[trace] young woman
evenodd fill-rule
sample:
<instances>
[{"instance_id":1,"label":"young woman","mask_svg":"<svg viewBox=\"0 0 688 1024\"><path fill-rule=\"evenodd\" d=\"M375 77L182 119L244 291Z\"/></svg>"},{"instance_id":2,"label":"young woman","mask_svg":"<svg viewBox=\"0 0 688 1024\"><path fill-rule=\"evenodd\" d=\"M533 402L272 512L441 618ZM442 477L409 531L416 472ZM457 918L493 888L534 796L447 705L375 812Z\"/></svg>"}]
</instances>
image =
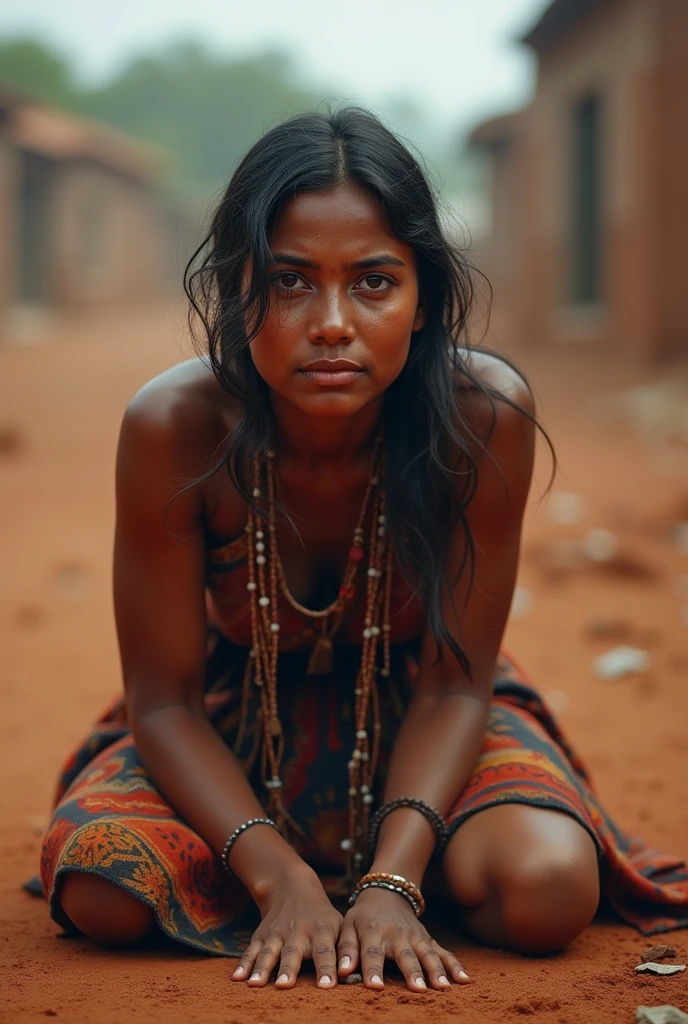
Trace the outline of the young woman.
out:
<instances>
[{"instance_id":1,"label":"young woman","mask_svg":"<svg viewBox=\"0 0 688 1024\"><path fill-rule=\"evenodd\" d=\"M598 805L582 767L539 698L500 647L517 571L522 517L531 479L535 422L532 396L523 378L505 361L466 346L465 329L473 294L466 258L443 237L430 189L417 162L387 129L365 111L348 108L334 115L301 116L267 132L236 169L185 284L205 331L210 352L161 374L136 394L124 416L118 455L114 587L125 696L114 701L63 769L40 871L54 920L104 943L129 945L156 930L207 953L241 957L233 977L250 985L294 986L304 959L312 959L323 989L359 969L370 989L383 989L386 958L397 963L410 990L440 989L469 980L462 966L423 926L424 890L461 928L480 942L535 954L562 948L590 922L603 891L610 905L647 934L688 923L688 881L671 858L653 859L618 833Z\"/></svg>"}]
</instances>

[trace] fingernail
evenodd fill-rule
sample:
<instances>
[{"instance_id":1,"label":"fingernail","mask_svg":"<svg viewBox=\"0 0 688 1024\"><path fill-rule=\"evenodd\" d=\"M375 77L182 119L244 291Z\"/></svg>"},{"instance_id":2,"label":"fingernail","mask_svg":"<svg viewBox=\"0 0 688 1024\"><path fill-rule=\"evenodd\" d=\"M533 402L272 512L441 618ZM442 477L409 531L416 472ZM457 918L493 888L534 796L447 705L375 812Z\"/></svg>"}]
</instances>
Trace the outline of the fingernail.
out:
<instances>
[{"instance_id":1,"label":"fingernail","mask_svg":"<svg viewBox=\"0 0 688 1024\"><path fill-rule=\"evenodd\" d=\"M470 980L468 975L464 970L460 970L458 973L458 977L463 981L468 981Z\"/></svg>"},{"instance_id":2,"label":"fingernail","mask_svg":"<svg viewBox=\"0 0 688 1024\"><path fill-rule=\"evenodd\" d=\"M341 969L348 969L351 964L351 959L349 956L345 956L340 960L339 967Z\"/></svg>"},{"instance_id":3,"label":"fingernail","mask_svg":"<svg viewBox=\"0 0 688 1024\"><path fill-rule=\"evenodd\" d=\"M287 974L283 974L278 977L277 982L279 984L283 984L288 982L289 981L289 977Z\"/></svg>"},{"instance_id":4,"label":"fingernail","mask_svg":"<svg viewBox=\"0 0 688 1024\"><path fill-rule=\"evenodd\" d=\"M320 979L318 983L320 986L326 986L330 985L331 981L330 977L326 975L325 975L320 978Z\"/></svg>"},{"instance_id":5,"label":"fingernail","mask_svg":"<svg viewBox=\"0 0 688 1024\"><path fill-rule=\"evenodd\" d=\"M382 984L382 980L379 976L375 975L371 977L371 983L374 984Z\"/></svg>"},{"instance_id":6,"label":"fingernail","mask_svg":"<svg viewBox=\"0 0 688 1024\"><path fill-rule=\"evenodd\" d=\"M245 972L245 968L242 966L238 966L234 972L232 976L237 977L243 976Z\"/></svg>"},{"instance_id":7,"label":"fingernail","mask_svg":"<svg viewBox=\"0 0 688 1024\"><path fill-rule=\"evenodd\" d=\"M254 981L259 980L261 976L259 972L254 972L249 979L250 981Z\"/></svg>"},{"instance_id":8,"label":"fingernail","mask_svg":"<svg viewBox=\"0 0 688 1024\"><path fill-rule=\"evenodd\" d=\"M424 989L428 988L427 987L425 981L422 979L417 979L415 984L417 988Z\"/></svg>"},{"instance_id":9,"label":"fingernail","mask_svg":"<svg viewBox=\"0 0 688 1024\"><path fill-rule=\"evenodd\" d=\"M449 986L450 984L449 980L444 976L440 976L438 979L438 983L443 986Z\"/></svg>"}]
</instances>

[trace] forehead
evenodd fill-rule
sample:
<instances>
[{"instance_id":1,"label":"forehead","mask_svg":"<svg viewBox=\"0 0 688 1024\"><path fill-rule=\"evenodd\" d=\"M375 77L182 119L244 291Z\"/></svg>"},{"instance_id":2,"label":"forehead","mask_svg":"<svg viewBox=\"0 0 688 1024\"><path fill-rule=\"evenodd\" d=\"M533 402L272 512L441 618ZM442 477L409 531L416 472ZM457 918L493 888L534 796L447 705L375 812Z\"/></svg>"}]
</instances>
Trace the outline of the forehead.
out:
<instances>
[{"instance_id":1,"label":"forehead","mask_svg":"<svg viewBox=\"0 0 688 1024\"><path fill-rule=\"evenodd\" d=\"M346 183L326 190L300 192L283 206L272 233L271 242L273 249L293 251L297 248L325 250L335 247L337 251L348 252L382 246L387 251L408 253L409 247L392 232L379 201L362 187Z\"/></svg>"}]
</instances>

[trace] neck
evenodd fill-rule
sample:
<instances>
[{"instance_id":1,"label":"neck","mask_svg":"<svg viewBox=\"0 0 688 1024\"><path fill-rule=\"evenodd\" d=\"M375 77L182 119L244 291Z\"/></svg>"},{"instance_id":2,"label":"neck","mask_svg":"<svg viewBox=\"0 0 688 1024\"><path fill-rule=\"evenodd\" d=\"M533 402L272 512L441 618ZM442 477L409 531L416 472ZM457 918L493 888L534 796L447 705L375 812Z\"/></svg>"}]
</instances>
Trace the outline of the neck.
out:
<instances>
[{"instance_id":1,"label":"neck","mask_svg":"<svg viewBox=\"0 0 688 1024\"><path fill-rule=\"evenodd\" d=\"M324 468L351 465L360 459L369 456L378 435L382 408L382 398L370 403L350 417L315 417L306 415L302 411L273 393L272 402L276 425L276 447L282 461L287 460L306 470L318 470Z\"/></svg>"}]
</instances>

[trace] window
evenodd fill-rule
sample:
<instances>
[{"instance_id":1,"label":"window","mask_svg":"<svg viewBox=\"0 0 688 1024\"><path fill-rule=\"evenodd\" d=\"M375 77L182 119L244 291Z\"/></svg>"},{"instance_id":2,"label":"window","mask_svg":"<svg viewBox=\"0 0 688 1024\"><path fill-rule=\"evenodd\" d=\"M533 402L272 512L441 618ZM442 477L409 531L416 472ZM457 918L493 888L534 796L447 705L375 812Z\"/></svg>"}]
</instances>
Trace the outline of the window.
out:
<instances>
[{"instance_id":1,"label":"window","mask_svg":"<svg viewBox=\"0 0 688 1024\"><path fill-rule=\"evenodd\" d=\"M571 203L572 218L570 238L570 300L577 305L598 304L601 300L601 237L600 216L601 194L601 104L599 96L590 95L575 105L572 116Z\"/></svg>"}]
</instances>

